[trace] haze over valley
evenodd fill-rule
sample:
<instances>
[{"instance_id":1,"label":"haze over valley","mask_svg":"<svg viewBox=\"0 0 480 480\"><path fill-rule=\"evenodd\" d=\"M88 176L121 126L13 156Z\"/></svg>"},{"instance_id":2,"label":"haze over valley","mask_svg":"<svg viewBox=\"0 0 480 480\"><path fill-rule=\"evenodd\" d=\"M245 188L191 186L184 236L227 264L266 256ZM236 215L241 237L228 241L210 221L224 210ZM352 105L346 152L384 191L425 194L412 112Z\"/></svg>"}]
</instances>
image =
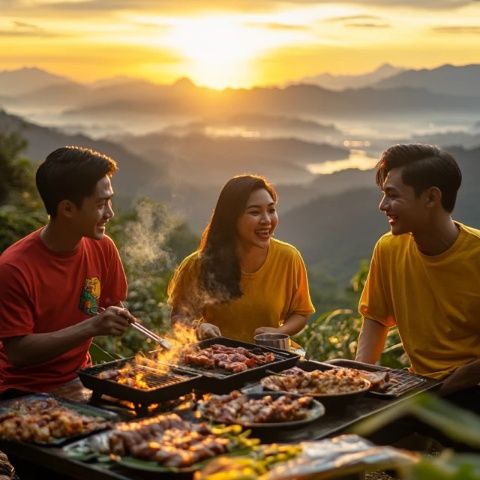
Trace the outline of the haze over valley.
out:
<instances>
[{"instance_id":1,"label":"haze over valley","mask_svg":"<svg viewBox=\"0 0 480 480\"><path fill-rule=\"evenodd\" d=\"M464 171L464 183L455 217L475 226L480 226L479 187L475 179L479 178L480 160L480 94L476 88L480 80L480 65L451 66L445 65L432 69L412 70L384 66L378 70L389 73L380 79L377 72L357 76L339 77L334 89L335 76L319 76L283 86L217 90L201 87L184 78L169 84L158 84L126 77L109 79L93 83L82 83L36 68L26 68L0 72L0 131L19 131L28 141L27 157L38 162L59 145L76 144L92 147L111 155L119 162L120 171L115 181L118 201L124 205L141 196L148 196L166 203L186 220L195 232L200 233L209 217L221 187L230 176L248 171L266 176L278 187L280 218L278 237L294 243L302 252L311 270L346 283L358 267L360 260L369 258L374 241L389 226L376 209L379 198L372 169L382 151L391 144L407 142L435 143L448 148L456 155Z\"/></svg>"}]
</instances>

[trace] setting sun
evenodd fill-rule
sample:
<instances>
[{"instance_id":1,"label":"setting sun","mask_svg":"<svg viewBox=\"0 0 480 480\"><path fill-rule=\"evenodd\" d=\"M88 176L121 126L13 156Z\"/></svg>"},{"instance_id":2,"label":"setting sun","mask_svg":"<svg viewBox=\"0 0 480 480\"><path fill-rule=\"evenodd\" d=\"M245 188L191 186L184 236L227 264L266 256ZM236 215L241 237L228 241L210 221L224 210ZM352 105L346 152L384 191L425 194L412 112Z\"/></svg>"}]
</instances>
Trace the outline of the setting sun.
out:
<instances>
[{"instance_id":1,"label":"setting sun","mask_svg":"<svg viewBox=\"0 0 480 480\"><path fill-rule=\"evenodd\" d=\"M246 26L230 17L213 17L178 21L173 27L167 42L172 48L177 50L185 59L185 69L196 83L215 88L223 88L227 86L237 86L251 83L253 74L251 70L252 61L265 50L274 46L275 44L270 33L254 27Z\"/></svg>"}]
</instances>

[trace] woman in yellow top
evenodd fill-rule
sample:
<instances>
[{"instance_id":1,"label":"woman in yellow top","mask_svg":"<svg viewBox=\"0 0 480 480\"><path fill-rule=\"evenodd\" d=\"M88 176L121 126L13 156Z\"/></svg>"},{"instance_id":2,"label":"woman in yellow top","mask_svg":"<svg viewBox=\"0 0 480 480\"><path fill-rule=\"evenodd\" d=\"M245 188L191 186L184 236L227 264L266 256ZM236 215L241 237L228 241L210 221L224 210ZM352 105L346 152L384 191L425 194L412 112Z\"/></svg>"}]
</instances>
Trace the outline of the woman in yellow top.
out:
<instances>
[{"instance_id":1,"label":"woman in yellow top","mask_svg":"<svg viewBox=\"0 0 480 480\"><path fill-rule=\"evenodd\" d=\"M262 177L251 175L242 175L231 178L222 189L211 219L203 233L198 250L183 260L168 287L169 302L172 307L172 322L180 321L187 322L200 321L197 332L200 339L222 335L239 340L251 342L257 333L276 332L292 335L300 331L306 324L308 317L314 310L309 293L306 269L302 257L296 248L289 244L272 238L278 219L276 207L277 195L272 185Z\"/></svg>"}]
</instances>

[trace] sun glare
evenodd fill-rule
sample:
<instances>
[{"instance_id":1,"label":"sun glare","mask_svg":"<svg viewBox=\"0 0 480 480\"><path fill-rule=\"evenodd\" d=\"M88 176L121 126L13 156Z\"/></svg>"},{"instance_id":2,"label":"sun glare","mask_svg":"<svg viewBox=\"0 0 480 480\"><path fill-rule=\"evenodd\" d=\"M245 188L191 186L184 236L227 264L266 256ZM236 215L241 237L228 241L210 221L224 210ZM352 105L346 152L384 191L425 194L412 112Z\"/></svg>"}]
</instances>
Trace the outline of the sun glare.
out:
<instances>
[{"instance_id":1,"label":"sun glare","mask_svg":"<svg viewBox=\"0 0 480 480\"><path fill-rule=\"evenodd\" d=\"M268 32L244 25L233 18L216 17L185 20L179 20L173 27L168 43L182 54L185 59L185 68L189 75L196 83L215 88L223 88L227 86L241 86L250 85L256 80L251 69L251 62L265 49L273 46L274 42Z\"/></svg>"}]
</instances>

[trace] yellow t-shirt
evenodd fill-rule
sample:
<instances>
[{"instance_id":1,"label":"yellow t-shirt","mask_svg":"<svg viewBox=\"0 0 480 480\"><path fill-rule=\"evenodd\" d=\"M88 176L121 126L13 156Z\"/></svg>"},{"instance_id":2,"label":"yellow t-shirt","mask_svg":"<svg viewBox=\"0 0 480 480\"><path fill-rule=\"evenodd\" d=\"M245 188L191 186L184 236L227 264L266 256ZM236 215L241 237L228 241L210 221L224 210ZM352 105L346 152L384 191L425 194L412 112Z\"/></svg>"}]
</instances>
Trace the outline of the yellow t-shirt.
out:
<instances>
[{"instance_id":1,"label":"yellow t-shirt","mask_svg":"<svg viewBox=\"0 0 480 480\"><path fill-rule=\"evenodd\" d=\"M457 240L447 251L435 256L421 254L410 234L394 236L389 233L380 238L375 247L368 277L359 304L359 311L364 316L388 326L397 325L405 349L410 359L412 372L438 379L444 378L460 366L480 357L480 231L457 223L460 230Z\"/></svg>"},{"instance_id":2,"label":"yellow t-shirt","mask_svg":"<svg viewBox=\"0 0 480 480\"><path fill-rule=\"evenodd\" d=\"M195 252L183 260L168 287L169 302L172 307L183 310L193 318L203 317L204 321L217 325L224 336L252 343L255 329L262 326L278 327L294 313L307 316L315 312L310 298L306 270L302 257L296 248L287 243L272 238L266 260L259 270L253 273L242 273L240 286L243 294L240 298L221 304L217 303L199 288L198 281L200 265L199 253Z\"/></svg>"}]
</instances>

